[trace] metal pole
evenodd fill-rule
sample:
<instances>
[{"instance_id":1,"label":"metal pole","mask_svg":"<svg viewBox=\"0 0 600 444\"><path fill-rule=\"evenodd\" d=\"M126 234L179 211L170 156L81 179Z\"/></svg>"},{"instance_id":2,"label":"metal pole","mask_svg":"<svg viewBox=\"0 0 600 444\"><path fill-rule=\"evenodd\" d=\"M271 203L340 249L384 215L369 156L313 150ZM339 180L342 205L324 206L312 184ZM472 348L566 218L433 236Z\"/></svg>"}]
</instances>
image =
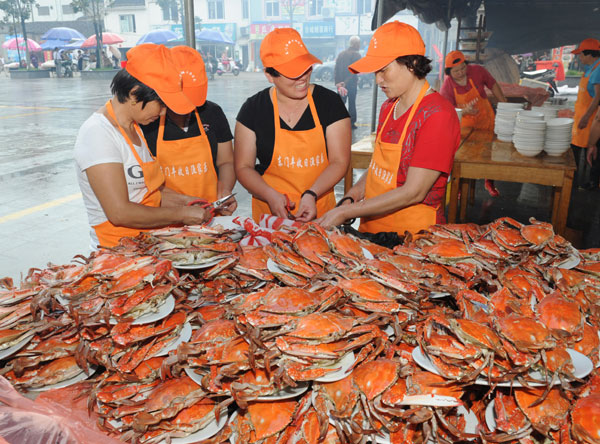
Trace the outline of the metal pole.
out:
<instances>
[{"instance_id":1,"label":"metal pole","mask_svg":"<svg viewBox=\"0 0 600 444\"><path fill-rule=\"evenodd\" d=\"M371 133L376 131L377 124L376 120L377 116L377 99L378 87L375 81L374 84L372 98L371 128ZM382 25L383 17L383 6L384 0L378 0L377 5L377 29Z\"/></svg>"},{"instance_id":2,"label":"metal pole","mask_svg":"<svg viewBox=\"0 0 600 444\"><path fill-rule=\"evenodd\" d=\"M448 0L448 15L449 25L445 32L443 49L443 53L442 64L439 68L442 72L443 75L441 77L442 83L445 79L445 68L444 70L445 62L445 58L448 52L448 38L449 30L451 26L451 21L452 17L451 14L451 10L452 0Z\"/></svg>"},{"instance_id":3,"label":"metal pole","mask_svg":"<svg viewBox=\"0 0 600 444\"><path fill-rule=\"evenodd\" d=\"M186 41L186 45L191 47L195 49L196 47L195 33L194 12L194 7L193 0L184 0L184 25Z\"/></svg>"}]
</instances>

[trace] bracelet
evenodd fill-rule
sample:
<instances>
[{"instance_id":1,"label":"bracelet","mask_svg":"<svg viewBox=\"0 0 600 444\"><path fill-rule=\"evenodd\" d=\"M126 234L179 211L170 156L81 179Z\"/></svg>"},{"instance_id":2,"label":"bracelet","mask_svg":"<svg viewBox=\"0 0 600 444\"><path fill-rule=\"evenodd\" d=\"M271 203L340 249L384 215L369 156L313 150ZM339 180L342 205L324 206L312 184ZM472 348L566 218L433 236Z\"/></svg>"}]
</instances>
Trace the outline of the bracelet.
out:
<instances>
[{"instance_id":1,"label":"bracelet","mask_svg":"<svg viewBox=\"0 0 600 444\"><path fill-rule=\"evenodd\" d=\"M313 191L309 189L307 189L302 193L301 198L308 194L309 195L310 195L315 198L315 202L318 198L317 194Z\"/></svg>"},{"instance_id":2,"label":"bracelet","mask_svg":"<svg viewBox=\"0 0 600 444\"><path fill-rule=\"evenodd\" d=\"M342 205L346 200L350 200L353 205L355 202L355 200L350 196L345 196L347 197L343 197L336 205L336 207L338 207Z\"/></svg>"}]
</instances>

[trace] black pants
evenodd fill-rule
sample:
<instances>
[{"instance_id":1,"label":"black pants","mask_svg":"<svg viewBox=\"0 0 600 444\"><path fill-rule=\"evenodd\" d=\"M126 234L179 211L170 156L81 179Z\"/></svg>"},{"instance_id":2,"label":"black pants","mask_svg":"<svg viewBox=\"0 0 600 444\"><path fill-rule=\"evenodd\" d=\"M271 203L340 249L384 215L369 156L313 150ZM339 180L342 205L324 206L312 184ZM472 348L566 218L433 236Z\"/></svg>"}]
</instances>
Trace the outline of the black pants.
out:
<instances>
[{"instance_id":1,"label":"black pants","mask_svg":"<svg viewBox=\"0 0 600 444\"><path fill-rule=\"evenodd\" d=\"M577 166L576 174L574 178L574 181L577 186L583 186L586 179L584 172L586 171L587 159L587 148L583 148L575 145L571 145ZM600 153L598 153L589 170L589 182L596 187L598 187L600 183ZM598 151L600 151L600 140L597 144Z\"/></svg>"},{"instance_id":2,"label":"black pants","mask_svg":"<svg viewBox=\"0 0 600 444\"><path fill-rule=\"evenodd\" d=\"M348 95L342 98L343 102L348 105L347 106L350 116L351 124L355 124L357 120L356 101L357 89L357 85L347 85Z\"/></svg>"}]
</instances>

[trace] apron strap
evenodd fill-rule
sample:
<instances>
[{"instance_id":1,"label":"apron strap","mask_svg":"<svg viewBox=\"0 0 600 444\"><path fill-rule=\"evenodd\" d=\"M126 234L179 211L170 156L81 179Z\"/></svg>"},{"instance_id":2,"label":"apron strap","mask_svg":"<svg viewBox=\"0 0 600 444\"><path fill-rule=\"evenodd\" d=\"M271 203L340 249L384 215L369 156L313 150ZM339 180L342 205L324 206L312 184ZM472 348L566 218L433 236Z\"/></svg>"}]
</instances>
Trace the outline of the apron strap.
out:
<instances>
[{"instance_id":1,"label":"apron strap","mask_svg":"<svg viewBox=\"0 0 600 444\"><path fill-rule=\"evenodd\" d=\"M404 127L398 144L402 147L409 126L423 98L429 89L430 85L427 81L425 81L416 100L413 104Z\"/></svg>"},{"instance_id":2,"label":"apron strap","mask_svg":"<svg viewBox=\"0 0 600 444\"><path fill-rule=\"evenodd\" d=\"M108 100L105 105L108 113L116 125L118 129L128 144L136 159L139 165L143 165L143 162L132 142L124 130L118 122L112 104L111 100ZM147 143L137 123L134 121L134 128L140 138L144 143L147 148Z\"/></svg>"},{"instance_id":3,"label":"apron strap","mask_svg":"<svg viewBox=\"0 0 600 444\"><path fill-rule=\"evenodd\" d=\"M276 88L274 86L270 92L271 97L274 111L274 119L275 129L281 129L277 96ZM320 120L317 113L312 96L312 92L314 88L314 85L310 85L308 95L307 94L308 103L316 127L321 127Z\"/></svg>"},{"instance_id":4,"label":"apron strap","mask_svg":"<svg viewBox=\"0 0 600 444\"><path fill-rule=\"evenodd\" d=\"M164 132L166 125L166 112L165 114L160 116L159 124L158 139L159 140L164 140ZM202 123L200 119L199 114L196 107L194 111L201 136L205 135L205 131L204 131Z\"/></svg>"}]
</instances>

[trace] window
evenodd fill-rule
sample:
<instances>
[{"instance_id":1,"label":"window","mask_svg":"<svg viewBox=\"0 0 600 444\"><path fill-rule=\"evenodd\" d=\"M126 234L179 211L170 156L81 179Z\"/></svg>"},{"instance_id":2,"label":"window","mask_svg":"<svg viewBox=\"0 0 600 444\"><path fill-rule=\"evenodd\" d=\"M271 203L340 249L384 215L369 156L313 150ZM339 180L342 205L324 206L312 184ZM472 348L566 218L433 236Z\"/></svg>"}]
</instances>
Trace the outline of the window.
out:
<instances>
[{"instance_id":1,"label":"window","mask_svg":"<svg viewBox=\"0 0 600 444\"><path fill-rule=\"evenodd\" d=\"M366 14L371 13L372 9L372 4L371 0L357 0L357 14Z\"/></svg>"},{"instance_id":2,"label":"window","mask_svg":"<svg viewBox=\"0 0 600 444\"><path fill-rule=\"evenodd\" d=\"M209 0L208 3L208 7L209 19L224 19L224 7L223 0Z\"/></svg>"},{"instance_id":3,"label":"window","mask_svg":"<svg viewBox=\"0 0 600 444\"><path fill-rule=\"evenodd\" d=\"M178 21L178 7L175 1L171 3L164 6L161 6L163 14L163 20L168 21Z\"/></svg>"},{"instance_id":4,"label":"window","mask_svg":"<svg viewBox=\"0 0 600 444\"><path fill-rule=\"evenodd\" d=\"M310 16L321 15L322 10L323 6L323 0L309 0L309 14Z\"/></svg>"},{"instance_id":5,"label":"window","mask_svg":"<svg viewBox=\"0 0 600 444\"><path fill-rule=\"evenodd\" d=\"M73 14L74 12L74 11L71 5L62 5L62 13L65 14Z\"/></svg>"},{"instance_id":6,"label":"window","mask_svg":"<svg viewBox=\"0 0 600 444\"><path fill-rule=\"evenodd\" d=\"M247 19L249 18L249 0L242 0L242 18Z\"/></svg>"},{"instance_id":7,"label":"window","mask_svg":"<svg viewBox=\"0 0 600 444\"><path fill-rule=\"evenodd\" d=\"M265 16L268 17L279 17L280 13L279 10L279 1L274 1L266 0L265 3Z\"/></svg>"},{"instance_id":8,"label":"window","mask_svg":"<svg viewBox=\"0 0 600 444\"><path fill-rule=\"evenodd\" d=\"M120 24L120 28L121 32L135 33L136 31L135 16L134 14L129 14L125 15L120 15L119 18Z\"/></svg>"},{"instance_id":9,"label":"window","mask_svg":"<svg viewBox=\"0 0 600 444\"><path fill-rule=\"evenodd\" d=\"M39 16L49 16L50 14L50 10L49 6L38 6L37 10Z\"/></svg>"}]
</instances>

